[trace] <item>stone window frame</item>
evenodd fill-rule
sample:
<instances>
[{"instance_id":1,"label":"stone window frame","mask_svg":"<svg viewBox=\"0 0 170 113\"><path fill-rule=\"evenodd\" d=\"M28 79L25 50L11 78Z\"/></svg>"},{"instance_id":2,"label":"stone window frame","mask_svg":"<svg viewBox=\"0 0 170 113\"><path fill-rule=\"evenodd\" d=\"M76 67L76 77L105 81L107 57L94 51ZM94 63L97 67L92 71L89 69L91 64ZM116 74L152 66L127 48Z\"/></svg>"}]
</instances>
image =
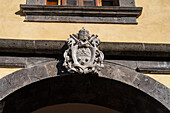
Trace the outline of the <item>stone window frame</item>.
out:
<instances>
[{"instance_id":1,"label":"stone window frame","mask_svg":"<svg viewBox=\"0 0 170 113\"><path fill-rule=\"evenodd\" d=\"M46 5L46 0L27 0L26 3L27 4L21 4L20 7L22 13L26 16L24 21L27 22L49 22L68 23L94 23L113 24L137 24L137 23L136 19L141 15L142 11L142 7L135 7L135 0L119 0L119 6L91 6L87 7L81 6L62 6L50 5Z\"/></svg>"}]
</instances>

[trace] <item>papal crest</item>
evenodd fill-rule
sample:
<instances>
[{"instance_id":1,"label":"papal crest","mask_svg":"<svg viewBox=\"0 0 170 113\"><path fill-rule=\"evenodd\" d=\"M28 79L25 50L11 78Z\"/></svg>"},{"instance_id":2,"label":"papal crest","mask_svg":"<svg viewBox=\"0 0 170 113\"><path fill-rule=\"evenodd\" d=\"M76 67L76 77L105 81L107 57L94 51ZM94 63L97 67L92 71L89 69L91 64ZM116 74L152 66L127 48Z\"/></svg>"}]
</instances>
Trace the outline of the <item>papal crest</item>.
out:
<instances>
[{"instance_id":1,"label":"papal crest","mask_svg":"<svg viewBox=\"0 0 170 113\"><path fill-rule=\"evenodd\" d=\"M69 39L67 40L68 48L64 53L64 56L65 60L63 66L65 66L70 73L78 72L79 74L96 73L103 67L104 67L103 62L104 58L104 54L98 49L99 44L100 46L100 41L97 37L99 36L93 34L89 34L89 31L84 28L83 28L78 32L80 33L72 34L71 34Z\"/></svg>"}]
</instances>

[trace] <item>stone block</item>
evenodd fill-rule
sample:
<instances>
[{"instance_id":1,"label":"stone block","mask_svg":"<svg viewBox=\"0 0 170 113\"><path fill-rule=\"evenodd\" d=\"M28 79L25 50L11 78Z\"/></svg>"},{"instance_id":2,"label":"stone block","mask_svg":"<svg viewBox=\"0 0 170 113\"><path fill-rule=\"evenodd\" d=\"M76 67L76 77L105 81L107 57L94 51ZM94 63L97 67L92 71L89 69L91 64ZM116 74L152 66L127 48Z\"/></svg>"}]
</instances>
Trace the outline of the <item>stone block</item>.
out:
<instances>
[{"instance_id":1,"label":"stone block","mask_svg":"<svg viewBox=\"0 0 170 113\"><path fill-rule=\"evenodd\" d=\"M140 70L140 68L155 68L162 67L162 63L164 62L152 61L139 61L137 62L137 66Z\"/></svg>"},{"instance_id":2,"label":"stone block","mask_svg":"<svg viewBox=\"0 0 170 113\"><path fill-rule=\"evenodd\" d=\"M108 78L113 79L115 75L115 70L116 70L115 66L110 65L106 64L104 64L104 68L101 68L103 69L99 72L99 76Z\"/></svg>"},{"instance_id":3,"label":"stone block","mask_svg":"<svg viewBox=\"0 0 170 113\"><path fill-rule=\"evenodd\" d=\"M46 65L46 67L48 75L49 76L54 76L58 75L58 71L57 67L58 61L54 61L49 63Z\"/></svg>"},{"instance_id":4,"label":"stone block","mask_svg":"<svg viewBox=\"0 0 170 113\"><path fill-rule=\"evenodd\" d=\"M3 97L3 95L4 95L6 90L8 90L9 85L6 79L7 78L3 78L1 79L0 80L0 101Z\"/></svg>"},{"instance_id":5,"label":"stone block","mask_svg":"<svg viewBox=\"0 0 170 113\"><path fill-rule=\"evenodd\" d=\"M27 66L32 66L43 63L55 60L55 58L51 58L41 57L27 57L27 64L26 62Z\"/></svg>"},{"instance_id":6,"label":"stone block","mask_svg":"<svg viewBox=\"0 0 170 113\"><path fill-rule=\"evenodd\" d=\"M29 80L27 73L28 75L28 71L26 69L22 69L22 70L17 71L9 75L2 79L2 81L0 81L0 86L2 93L0 96L1 96L1 98L8 95L9 94L13 92L13 91L18 89L30 83L30 78Z\"/></svg>"},{"instance_id":7,"label":"stone block","mask_svg":"<svg viewBox=\"0 0 170 113\"><path fill-rule=\"evenodd\" d=\"M36 51L37 49L36 53L51 54L55 54L59 53L59 54L63 53L63 49L61 49L65 46L65 42L63 41L51 41L37 40L36 42L35 40ZM39 16L36 17L39 18ZM40 17L42 17L41 15ZM47 52L44 52L45 51Z\"/></svg>"},{"instance_id":8,"label":"stone block","mask_svg":"<svg viewBox=\"0 0 170 113\"><path fill-rule=\"evenodd\" d=\"M116 66L117 69L116 69L114 74L116 75L114 78L114 79L125 82L125 83L132 84L132 83L136 77L138 73L135 72L135 70L127 68L127 67L120 66Z\"/></svg>"},{"instance_id":9,"label":"stone block","mask_svg":"<svg viewBox=\"0 0 170 113\"><path fill-rule=\"evenodd\" d=\"M122 60L105 60L105 62L110 62L114 64L120 65L125 67L134 69L135 70L137 68L136 61Z\"/></svg>"},{"instance_id":10,"label":"stone block","mask_svg":"<svg viewBox=\"0 0 170 113\"><path fill-rule=\"evenodd\" d=\"M3 52L11 52L15 53L15 52L19 53L23 53L34 52L35 47L34 42L35 41L29 40L26 41L22 40L14 40L10 39L12 40L1 40L0 45L0 51Z\"/></svg>"},{"instance_id":11,"label":"stone block","mask_svg":"<svg viewBox=\"0 0 170 113\"><path fill-rule=\"evenodd\" d=\"M40 65L30 68L28 68L28 76L32 82L38 81L42 79L47 77L48 76L47 71L44 65Z\"/></svg>"},{"instance_id":12,"label":"stone block","mask_svg":"<svg viewBox=\"0 0 170 113\"><path fill-rule=\"evenodd\" d=\"M153 79L148 76L147 76L143 74L140 74L139 72L139 74L135 79L133 83L134 85L135 86L140 89L141 89L147 93L151 92L153 89L156 82L157 81Z\"/></svg>"},{"instance_id":13,"label":"stone block","mask_svg":"<svg viewBox=\"0 0 170 113\"><path fill-rule=\"evenodd\" d=\"M154 97L158 99L161 103L165 103L163 104L169 107L167 108L170 108L170 89L158 82L153 86L155 86L152 92L150 92L153 96L154 94Z\"/></svg>"}]
</instances>

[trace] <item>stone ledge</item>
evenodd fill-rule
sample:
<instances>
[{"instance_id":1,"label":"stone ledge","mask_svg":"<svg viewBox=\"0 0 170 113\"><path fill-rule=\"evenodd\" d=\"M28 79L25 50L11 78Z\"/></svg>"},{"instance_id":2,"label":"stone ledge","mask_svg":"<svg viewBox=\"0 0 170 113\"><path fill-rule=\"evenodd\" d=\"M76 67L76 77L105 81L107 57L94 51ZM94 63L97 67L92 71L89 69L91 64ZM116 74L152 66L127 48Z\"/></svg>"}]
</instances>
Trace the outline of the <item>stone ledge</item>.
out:
<instances>
[{"instance_id":1,"label":"stone ledge","mask_svg":"<svg viewBox=\"0 0 170 113\"><path fill-rule=\"evenodd\" d=\"M73 6L75 7L67 6L60 6L42 5L26 5L22 4L20 5L21 11L26 17L25 21L36 22L71 22L78 23L76 22L89 23L106 23L111 24L109 23L122 24L137 24L136 19L138 17L141 15L142 9L141 7L108 7L110 6L105 7L101 6L102 7L83 7Z\"/></svg>"},{"instance_id":2,"label":"stone ledge","mask_svg":"<svg viewBox=\"0 0 170 113\"><path fill-rule=\"evenodd\" d=\"M162 57L166 58L170 57L170 44L161 44L143 43L130 43L108 42L104 42L100 44L100 49L106 56L109 55L115 56L130 57L136 57L134 58L143 57L150 57L155 58ZM65 41L44 40L22 40L4 39L0 39L0 55L4 56L4 53L12 53L25 54L23 53L38 55L43 54L48 55L63 54L67 47L65 43ZM166 60L164 59L158 58L160 59L158 60Z\"/></svg>"},{"instance_id":3,"label":"stone ledge","mask_svg":"<svg viewBox=\"0 0 170 113\"><path fill-rule=\"evenodd\" d=\"M6 56L0 56L0 68L25 68L32 67L32 66L47 62L54 61L55 61L55 58L39 57L30 57L26 56L28 57L24 56L25 57L17 56L14 57L13 55L12 57Z\"/></svg>"},{"instance_id":4,"label":"stone ledge","mask_svg":"<svg viewBox=\"0 0 170 113\"><path fill-rule=\"evenodd\" d=\"M137 72L145 73L154 74L169 74L170 72L170 68L168 66L164 68L163 67L149 68L144 68L146 67L141 68L137 68Z\"/></svg>"}]
</instances>

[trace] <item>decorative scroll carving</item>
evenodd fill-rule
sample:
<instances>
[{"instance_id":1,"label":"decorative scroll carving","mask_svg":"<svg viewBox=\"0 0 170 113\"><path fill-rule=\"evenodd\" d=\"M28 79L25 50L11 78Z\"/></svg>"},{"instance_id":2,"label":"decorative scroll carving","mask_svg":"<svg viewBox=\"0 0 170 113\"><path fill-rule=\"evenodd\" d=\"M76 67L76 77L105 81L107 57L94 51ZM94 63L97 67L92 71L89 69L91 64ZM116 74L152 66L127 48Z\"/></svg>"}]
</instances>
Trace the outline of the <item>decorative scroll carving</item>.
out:
<instances>
[{"instance_id":1,"label":"decorative scroll carving","mask_svg":"<svg viewBox=\"0 0 170 113\"><path fill-rule=\"evenodd\" d=\"M63 66L65 66L67 68L68 72L73 73L78 72L79 74L96 73L103 67L104 67L103 62L104 58L104 54L98 49L99 44L100 46L100 41L97 37L99 36L93 34L89 34L89 31L87 30L83 27L79 32L80 33L72 34L71 33L69 40L68 38L67 43L69 48L64 52L64 56L65 60Z\"/></svg>"}]
</instances>

